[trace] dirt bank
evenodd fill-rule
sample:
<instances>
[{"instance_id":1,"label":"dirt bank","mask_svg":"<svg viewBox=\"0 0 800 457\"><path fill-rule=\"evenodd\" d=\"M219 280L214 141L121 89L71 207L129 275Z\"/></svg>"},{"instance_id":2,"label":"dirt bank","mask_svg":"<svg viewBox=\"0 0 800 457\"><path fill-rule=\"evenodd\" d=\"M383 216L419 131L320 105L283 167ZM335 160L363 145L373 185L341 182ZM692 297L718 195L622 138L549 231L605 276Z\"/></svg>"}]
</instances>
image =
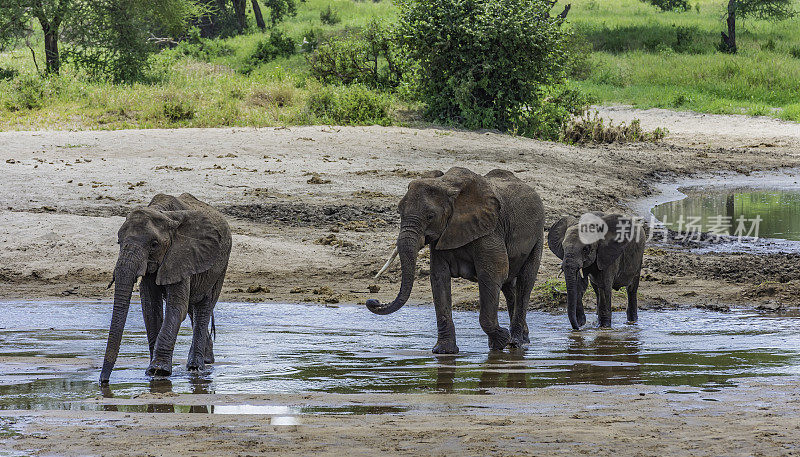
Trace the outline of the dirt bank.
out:
<instances>
[{"instance_id":1,"label":"dirt bank","mask_svg":"<svg viewBox=\"0 0 800 457\"><path fill-rule=\"evenodd\" d=\"M491 395L429 394L372 394L344 395L315 393L275 395L188 395L148 394L135 399L101 402L100 411L0 411L0 445L15 454L132 456L211 455L374 455L379 452L388 455L660 455L683 456L708 455L797 455L796 435L800 432L800 417L796 414L800 401L795 379L768 378L759 380L744 380L741 385L723 390L650 386L585 386L532 389L490 389ZM395 414L308 414L277 419L270 415L234 414L208 414L212 407L204 406L203 413L125 413L119 403L168 411L180 405L218 405L268 405L310 410L319 409L370 412L393 407Z\"/></svg>"},{"instance_id":2,"label":"dirt bank","mask_svg":"<svg viewBox=\"0 0 800 457\"><path fill-rule=\"evenodd\" d=\"M254 129L213 129L0 133L0 275L2 299L73 296L110 297L106 288L116 253L115 236L124 214L134 206L146 204L154 194L189 192L226 212L234 231L234 249L222 300L362 302L369 297L392 299L398 287L397 266L377 282L371 278L391 251L398 221L395 208L409 181L426 171L460 165L482 173L498 167L513 171L538 190L546 205L548 223L565 214L577 214L590 210L625 210L626 202L649 195L655 182L695 173L725 170L743 173L800 166L800 133L796 126L772 120L612 108L603 112L618 120L641 117L646 128L664 124L675 132L662 144L575 147L498 134L435 129L364 127L314 127ZM797 296L782 289L798 288L796 258L783 256L769 258L769 269L751 257L697 256L651 249L645 258L647 281L640 289L644 306L668 306L716 302L749 306ZM453 301L468 307L478 298L475 285L456 280ZM421 276L412 294L411 302L431 301L425 263L421 262ZM538 284L558 276L556 257L546 251ZM779 291L750 293L762 281L777 281ZM532 306L549 306L553 301L550 293L539 290ZM738 274L724 274L733 259ZM701 144L694 140L700 137L714 138ZM736 128L718 128L732 123Z\"/></svg>"}]
</instances>

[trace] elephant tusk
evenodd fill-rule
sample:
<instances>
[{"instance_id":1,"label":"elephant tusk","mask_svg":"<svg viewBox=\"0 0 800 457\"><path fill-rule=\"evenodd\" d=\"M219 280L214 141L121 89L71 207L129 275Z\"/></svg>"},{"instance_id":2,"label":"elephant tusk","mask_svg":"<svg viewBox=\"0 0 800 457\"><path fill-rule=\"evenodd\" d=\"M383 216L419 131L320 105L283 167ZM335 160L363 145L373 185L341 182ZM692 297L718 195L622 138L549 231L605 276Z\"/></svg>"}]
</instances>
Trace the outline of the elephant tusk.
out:
<instances>
[{"instance_id":1,"label":"elephant tusk","mask_svg":"<svg viewBox=\"0 0 800 457\"><path fill-rule=\"evenodd\" d=\"M394 261L398 254L398 249L395 245L395 247L390 257L384 265L378 272L374 277L376 279L383 273L387 270L393 261Z\"/></svg>"}]
</instances>

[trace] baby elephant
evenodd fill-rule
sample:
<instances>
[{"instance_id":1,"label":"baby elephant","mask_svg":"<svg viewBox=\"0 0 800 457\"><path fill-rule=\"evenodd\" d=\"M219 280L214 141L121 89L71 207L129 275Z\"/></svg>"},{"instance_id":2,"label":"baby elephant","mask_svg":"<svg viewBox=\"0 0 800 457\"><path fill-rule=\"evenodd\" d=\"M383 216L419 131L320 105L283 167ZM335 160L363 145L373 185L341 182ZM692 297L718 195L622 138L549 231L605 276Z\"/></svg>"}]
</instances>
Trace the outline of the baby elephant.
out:
<instances>
[{"instance_id":1,"label":"baby elephant","mask_svg":"<svg viewBox=\"0 0 800 457\"><path fill-rule=\"evenodd\" d=\"M147 207L137 208L130 212L118 233L120 251L113 278L115 284L113 315L100 380L101 384L107 384L116 361L133 288L139 277L142 309L149 345L151 362L147 370L148 375L171 375L173 351L180 325L188 313L192 319L193 337L187 367L191 370L203 370L205 363L214 361L208 328L214 307L219 297L228 263L232 240L229 227L221 213L186 192L178 197L161 194L156 195Z\"/></svg>"},{"instance_id":2,"label":"baby elephant","mask_svg":"<svg viewBox=\"0 0 800 457\"><path fill-rule=\"evenodd\" d=\"M645 242L644 229L631 218L615 214L606 215L599 212L585 214L580 220L573 217L564 217L554 224L548 233L548 245L552 252L562 260L562 268L567 288L567 308L569 319L573 329L579 329L586 321L582 300L587 287L587 278L591 283L597 297L597 309L600 327L611 327L611 299L612 289L617 290L624 286L628 296L627 317L629 323L637 321L637 294Z\"/></svg>"}]
</instances>

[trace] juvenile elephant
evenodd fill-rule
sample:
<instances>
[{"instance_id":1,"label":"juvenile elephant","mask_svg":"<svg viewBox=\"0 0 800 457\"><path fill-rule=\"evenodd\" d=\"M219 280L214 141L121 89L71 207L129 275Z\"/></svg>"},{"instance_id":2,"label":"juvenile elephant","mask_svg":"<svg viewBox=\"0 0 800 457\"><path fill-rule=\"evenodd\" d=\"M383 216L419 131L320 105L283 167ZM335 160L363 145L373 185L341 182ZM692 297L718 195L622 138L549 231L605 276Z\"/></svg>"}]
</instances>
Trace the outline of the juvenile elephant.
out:
<instances>
[{"instance_id":1,"label":"juvenile elephant","mask_svg":"<svg viewBox=\"0 0 800 457\"><path fill-rule=\"evenodd\" d=\"M597 309L600 327L611 327L611 291L626 287L628 301L627 318L629 323L637 322L637 294L645 244L645 234L640 224L634 224L632 219L616 214L605 215L599 211L591 214L602 220L608 230L596 242L584 243L580 232L581 226L578 219L570 216L562 218L553 225L548 234L548 247L561 261L567 289L567 308L569 319L573 329L578 329L585 324L586 320L582 299L587 287L587 278L591 283L597 297Z\"/></svg>"},{"instance_id":2,"label":"juvenile elephant","mask_svg":"<svg viewBox=\"0 0 800 457\"><path fill-rule=\"evenodd\" d=\"M399 205L401 225L395 251L381 272L385 270L398 253L401 261L402 281L399 293L393 302L385 305L374 299L366 300L367 309L377 314L390 314L401 308L408 300L413 284L418 251L426 244L430 246L431 260L430 277L437 320L438 337L433 353L458 353L451 309L451 277L464 278L478 283L480 303L479 322L488 337L490 349L501 350L508 345L519 346L529 342L526 311L539 268L543 246L543 205L537 193L507 170L493 170L482 177L465 168L453 167L445 173L435 172L436 177L418 179L411 182ZM499 296L501 289L506 299L511 322L510 331L499 326L497 316Z\"/></svg>"},{"instance_id":3,"label":"juvenile elephant","mask_svg":"<svg viewBox=\"0 0 800 457\"><path fill-rule=\"evenodd\" d=\"M147 207L137 208L130 212L118 233L120 251L113 278L115 286L112 320L100 380L101 384L107 383L116 360L135 282L141 276L140 289L143 315L148 339L151 361L146 373L150 375L169 375L172 371L172 355L180 325L189 312L192 321L193 337L187 365L188 370L203 370L206 362L213 363L213 352L208 326L222 287L232 243L229 227L221 213L186 192L178 197L161 194L156 195Z\"/></svg>"}]
</instances>

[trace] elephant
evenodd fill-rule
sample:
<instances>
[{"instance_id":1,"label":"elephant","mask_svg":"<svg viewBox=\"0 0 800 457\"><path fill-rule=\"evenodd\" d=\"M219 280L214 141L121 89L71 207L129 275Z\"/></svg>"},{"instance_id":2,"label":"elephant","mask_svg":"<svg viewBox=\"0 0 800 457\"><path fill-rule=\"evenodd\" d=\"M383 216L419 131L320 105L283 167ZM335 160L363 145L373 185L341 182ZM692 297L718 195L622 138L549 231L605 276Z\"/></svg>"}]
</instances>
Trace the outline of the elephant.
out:
<instances>
[{"instance_id":1,"label":"elephant","mask_svg":"<svg viewBox=\"0 0 800 457\"><path fill-rule=\"evenodd\" d=\"M444 173L439 171L411 182L405 195L399 203L400 228L394 252L378 274L382 273L399 254L401 265L401 287L392 303L382 304L376 299L367 300L366 307L375 314L386 315L398 310L408 301L413 285L418 252L427 244L430 248L430 277L437 322L438 338L432 352L438 354L458 354L454 324L452 319L451 278L462 278L478 283L480 307L479 322L488 339L490 350L501 350L508 346L520 347L530 342L526 317L527 308L540 264L544 241L544 211L542 202L535 190L508 171L497 169L481 176L465 168L455 167ZM500 291L505 295L510 319L510 331L500 326L497 317Z\"/></svg>"},{"instance_id":2,"label":"elephant","mask_svg":"<svg viewBox=\"0 0 800 457\"><path fill-rule=\"evenodd\" d=\"M169 376L172 371L172 356L179 328L188 313L192 321L193 336L187 364L189 371L204 371L206 363L213 363L213 349L211 336L208 330L214 307L220 295L232 246L230 228L221 213L187 193L178 197L162 194L155 195L148 206L134 209L127 216L118 233L119 255L113 274L112 284L116 283L111 324L100 379L100 384L107 384L117 358L134 285L141 276L139 287L150 354L150 363L145 374L151 376Z\"/></svg>"},{"instance_id":3,"label":"elephant","mask_svg":"<svg viewBox=\"0 0 800 457\"><path fill-rule=\"evenodd\" d=\"M645 243L644 229L631 218L616 214L605 214L601 212L586 213L600 219L607 229L596 241L582 237L580 220L571 216L563 217L550 228L548 235L548 247L562 261L561 268L564 274L567 291L567 310L570 323L573 329L577 330L587 322L582 302L583 296L587 288L587 279L591 284L597 297L597 310L600 327L611 327L611 292L625 286L628 300L627 319L630 324L638 320L637 305L637 295Z\"/></svg>"}]
</instances>

